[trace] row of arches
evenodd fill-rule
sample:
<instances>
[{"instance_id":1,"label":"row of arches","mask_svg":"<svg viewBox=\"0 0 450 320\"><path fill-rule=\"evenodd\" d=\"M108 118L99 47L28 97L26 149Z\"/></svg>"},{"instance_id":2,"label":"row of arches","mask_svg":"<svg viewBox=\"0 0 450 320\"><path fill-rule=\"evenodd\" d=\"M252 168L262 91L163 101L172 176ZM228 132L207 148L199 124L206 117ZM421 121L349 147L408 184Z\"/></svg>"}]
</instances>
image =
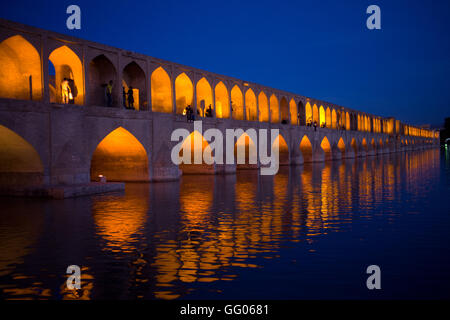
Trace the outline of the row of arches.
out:
<instances>
[{"instance_id":1,"label":"row of arches","mask_svg":"<svg viewBox=\"0 0 450 320\"><path fill-rule=\"evenodd\" d=\"M99 54L90 60L85 70L79 56L67 45L62 45L51 52L48 57L48 77L49 99L51 103L64 103L116 106L137 109L149 109L149 102L153 111L158 112L183 114L184 109L189 105L197 110L197 116L210 116L220 118L301 125L314 125L325 128L390 133L394 133L394 120L370 116L331 107L326 107L308 102L297 101L293 98L257 91L246 84L242 87L237 84L230 84L221 79L217 83L204 77L195 82L186 72L180 72L173 80L163 65L157 67L150 75L150 84L151 102L147 94L147 78L144 65L138 61L131 61L120 70L120 76L108 53ZM21 35L13 35L0 43L0 61L3 70L0 76L0 97L25 100L42 100L44 77L42 71L43 62L38 51L34 46ZM423 136L431 136L428 130L404 126L405 135ZM64 99L65 90L63 84L66 79L71 92L69 102ZM114 88L108 93L107 85L111 80ZM84 79L85 71L88 85L86 91Z\"/></svg>"},{"instance_id":2,"label":"row of arches","mask_svg":"<svg viewBox=\"0 0 450 320\"><path fill-rule=\"evenodd\" d=\"M92 180L97 180L99 176L106 176L109 181L149 181L150 150L146 149L138 139L123 127L118 127L103 138L98 144L92 154L90 165L90 175ZM44 184L45 180L44 166L36 149L22 137L13 131L0 125L0 166L0 185L39 185ZM390 139L383 139L367 141L364 137L360 142L354 138L346 142L341 136L338 141L332 143L325 135L318 146L314 146L308 136L304 134L297 148L300 152L304 162L326 161L338 158L354 157L367 155L371 151L375 152L379 149L389 149ZM235 159L241 157L242 153L238 154L238 150L242 148L245 160L237 165L237 169L253 169L258 167L256 144L247 133L243 133L236 141L234 149ZM293 163L292 157L296 154L296 150L291 150L284 137L279 133L273 144L272 148L279 147L279 165L289 165ZM179 166L183 174L214 173L214 166L204 163L198 164L183 164ZM184 140L183 144L191 144L191 163L194 163L194 153L198 146L194 143L194 139L201 139L202 143L200 146L202 154L210 147L208 143L199 132L195 131ZM405 139L399 142L401 147L414 146L424 143L415 140ZM179 157L183 157L182 148Z\"/></svg>"}]
</instances>

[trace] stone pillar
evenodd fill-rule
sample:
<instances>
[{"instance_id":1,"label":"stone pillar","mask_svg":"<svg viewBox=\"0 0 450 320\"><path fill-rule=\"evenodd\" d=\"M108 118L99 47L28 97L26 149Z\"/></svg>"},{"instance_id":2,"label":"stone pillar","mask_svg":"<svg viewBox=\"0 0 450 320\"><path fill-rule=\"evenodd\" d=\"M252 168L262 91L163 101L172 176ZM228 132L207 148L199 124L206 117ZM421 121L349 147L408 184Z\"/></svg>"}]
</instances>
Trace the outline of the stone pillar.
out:
<instances>
[{"instance_id":1,"label":"stone pillar","mask_svg":"<svg viewBox=\"0 0 450 320\"><path fill-rule=\"evenodd\" d=\"M172 99L172 105L173 103L172 110L173 114L176 114L177 109L176 104L176 97L175 82L176 74L172 67L171 81Z\"/></svg>"},{"instance_id":2,"label":"stone pillar","mask_svg":"<svg viewBox=\"0 0 450 320\"><path fill-rule=\"evenodd\" d=\"M151 86L151 82L150 63L148 59L146 61L147 70L146 74L147 74L146 80L147 100L147 111L152 111L152 99Z\"/></svg>"},{"instance_id":3,"label":"stone pillar","mask_svg":"<svg viewBox=\"0 0 450 320\"><path fill-rule=\"evenodd\" d=\"M229 118L232 119L233 117L232 103L231 96L231 89L228 89L227 87L228 94L229 110Z\"/></svg>"},{"instance_id":4,"label":"stone pillar","mask_svg":"<svg viewBox=\"0 0 450 320\"><path fill-rule=\"evenodd\" d=\"M43 91L42 96L43 97L42 101L47 104L51 103L50 102L49 80L49 56L50 54L48 46L48 37L47 33L44 33L42 37L42 53L41 58L43 69L42 79L43 83L42 87Z\"/></svg>"},{"instance_id":5,"label":"stone pillar","mask_svg":"<svg viewBox=\"0 0 450 320\"><path fill-rule=\"evenodd\" d=\"M246 101L245 97L246 95L246 91L243 91L243 120L247 120L246 107Z\"/></svg>"},{"instance_id":6,"label":"stone pillar","mask_svg":"<svg viewBox=\"0 0 450 320\"><path fill-rule=\"evenodd\" d=\"M212 113L213 118L216 118L216 107L215 90L215 84L213 80L212 83L212 110L213 108Z\"/></svg>"},{"instance_id":7,"label":"stone pillar","mask_svg":"<svg viewBox=\"0 0 450 320\"><path fill-rule=\"evenodd\" d=\"M113 88L115 93L114 95L119 98L118 99L118 105L115 107L122 108L123 108L124 104L123 97L123 93L122 95L123 89L122 83L123 77L123 72L121 60L122 60L122 53L120 50L118 53L118 58L117 67L118 65L117 72L117 83L115 87Z\"/></svg>"},{"instance_id":8,"label":"stone pillar","mask_svg":"<svg viewBox=\"0 0 450 320\"><path fill-rule=\"evenodd\" d=\"M256 94L255 92L256 100L256 112L257 122L260 122L259 105L259 94Z\"/></svg>"},{"instance_id":9,"label":"stone pillar","mask_svg":"<svg viewBox=\"0 0 450 320\"><path fill-rule=\"evenodd\" d=\"M194 115L196 120L198 120L197 117L198 116L197 111L197 100L196 83L197 85L196 79L196 75L194 72L192 77L193 85L193 101L192 99L193 109Z\"/></svg>"}]
</instances>

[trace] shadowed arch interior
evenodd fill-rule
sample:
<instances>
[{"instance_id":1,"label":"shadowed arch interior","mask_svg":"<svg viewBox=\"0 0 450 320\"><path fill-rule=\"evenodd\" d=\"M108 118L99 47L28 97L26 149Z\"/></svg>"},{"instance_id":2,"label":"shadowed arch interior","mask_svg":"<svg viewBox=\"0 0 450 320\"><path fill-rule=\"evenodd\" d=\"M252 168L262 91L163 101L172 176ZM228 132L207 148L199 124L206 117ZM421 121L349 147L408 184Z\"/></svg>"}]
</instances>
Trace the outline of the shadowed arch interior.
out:
<instances>
[{"instance_id":1,"label":"shadowed arch interior","mask_svg":"<svg viewBox=\"0 0 450 320\"><path fill-rule=\"evenodd\" d=\"M5 127L0 125L0 186L5 186L12 185L16 186L39 185L43 183L43 176L44 172L42 162L37 152L30 143L11 130Z\"/></svg>"},{"instance_id":2,"label":"shadowed arch interior","mask_svg":"<svg viewBox=\"0 0 450 320\"><path fill-rule=\"evenodd\" d=\"M106 136L98 145L92 156L91 165L91 180L98 180L99 175L105 176L108 181L149 181L148 158L147 152L142 145L130 132L123 128L119 127Z\"/></svg>"},{"instance_id":3,"label":"shadowed arch interior","mask_svg":"<svg viewBox=\"0 0 450 320\"><path fill-rule=\"evenodd\" d=\"M4 98L28 100L41 100L42 96L42 84L41 61L38 51L26 39L19 35L15 35L5 40L0 43L0 63L1 67L0 78L0 97Z\"/></svg>"},{"instance_id":4,"label":"shadowed arch interior","mask_svg":"<svg viewBox=\"0 0 450 320\"><path fill-rule=\"evenodd\" d=\"M173 112L172 108L173 108L171 83L171 79L167 73L162 67L158 67L158 68L154 70L151 76L151 89L152 107L152 111L158 112L171 113Z\"/></svg>"},{"instance_id":5,"label":"shadowed arch interior","mask_svg":"<svg viewBox=\"0 0 450 320\"><path fill-rule=\"evenodd\" d=\"M111 62L105 55L101 54L90 61L89 66L89 86L90 90L89 95L89 99L88 101L90 105L101 106L106 106L107 102L106 100L105 89L106 84L111 80L113 81L113 87L118 85L117 82L117 74L113 64ZM117 98L114 94L114 89L113 91L113 105L117 105Z\"/></svg>"},{"instance_id":6,"label":"shadowed arch interior","mask_svg":"<svg viewBox=\"0 0 450 320\"><path fill-rule=\"evenodd\" d=\"M289 118L289 108L288 103L285 97L282 97L280 101L280 106L281 122L288 124L290 123Z\"/></svg>"},{"instance_id":7,"label":"shadowed arch interior","mask_svg":"<svg viewBox=\"0 0 450 320\"><path fill-rule=\"evenodd\" d=\"M134 109L138 110L141 109L147 109L147 105L146 82L146 77L144 72L140 66L136 62L132 61L126 66L123 71L123 79L122 83L127 93L130 87L132 87L134 103L133 104ZM127 106L130 107L130 106L127 101Z\"/></svg>"}]
</instances>

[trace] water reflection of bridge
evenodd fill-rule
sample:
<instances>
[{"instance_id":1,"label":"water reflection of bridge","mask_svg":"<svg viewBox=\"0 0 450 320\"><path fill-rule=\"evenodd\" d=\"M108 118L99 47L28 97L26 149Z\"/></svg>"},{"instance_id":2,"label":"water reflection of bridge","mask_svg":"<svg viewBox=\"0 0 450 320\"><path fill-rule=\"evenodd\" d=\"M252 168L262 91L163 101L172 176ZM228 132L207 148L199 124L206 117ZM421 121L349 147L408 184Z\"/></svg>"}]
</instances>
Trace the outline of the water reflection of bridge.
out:
<instances>
[{"instance_id":1,"label":"water reflection of bridge","mask_svg":"<svg viewBox=\"0 0 450 320\"><path fill-rule=\"evenodd\" d=\"M1 219L0 241L5 244L0 269L3 283L8 283L6 275L10 274L14 285L4 290L4 295L17 298L63 296L67 298L77 298L64 285L65 278L60 279L62 270L67 266L67 256L50 254L48 264L38 248L55 237L64 240L54 244L59 252L70 252L70 261L81 261L84 268L82 289L78 297L95 298L92 293L101 294L112 273L118 280L133 284L130 298L138 297L171 299L186 295L194 286L221 281L234 281L240 273L239 268L258 268L262 260L275 258L282 248L298 242L315 242L322 236L351 228L352 223L374 219L376 215L389 215L388 219L396 219L397 213L391 209L383 213L380 207L389 208L399 202L400 194L408 194L408 199L419 199L425 195L430 184L440 173L440 151L435 149L411 153L389 154L361 159L348 159L344 161L317 163L294 167L284 167L277 176L259 176L255 171L243 171L236 175L183 177L181 183L128 184L125 195L100 196L48 203L40 201L19 201L7 202L5 213L9 219ZM42 272L26 277L19 271L7 266L21 265L26 261L39 261L50 275L56 274L61 286L54 287L55 277L43 276ZM110 287L112 297L123 296L123 288ZM44 223L46 217L55 214L58 224ZM76 242L78 250L71 248Z\"/></svg>"},{"instance_id":2,"label":"water reflection of bridge","mask_svg":"<svg viewBox=\"0 0 450 320\"><path fill-rule=\"evenodd\" d=\"M281 154L281 164L290 165L346 158L362 157L393 152L434 147L439 139L439 132L406 125L393 118L386 118L347 108L330 103L189 67L143 55L15 23L0 19L0 58L2 70L0 77L0 161L1 167L0 186L4 186L69 185L86 184L103 174L111 181L154 181L178 179L181 171L170 161L170 136L174 129L182 127L193 130L192 124L186 123L182 113L187 105L193 106L203 121L203 129L218 128L223 132L228 128L276 128L280 130L279 142ZM180 167L184 173L214 173L233 172L240 167L233 165L199 166ZM62 104L62 90L60 84L64 78L69 78L73 97L69 104ZM113 79L112 108L105 108L105 84ZM131 88L135 103L131 110L127 105L121 90ZM247 148L255 142L241 135L234 142L246 144ZM209 106L211 106L211 117L204 117ZM312 127L309 123L317 123L317 131Z\"/></svg>"}]
</instances>

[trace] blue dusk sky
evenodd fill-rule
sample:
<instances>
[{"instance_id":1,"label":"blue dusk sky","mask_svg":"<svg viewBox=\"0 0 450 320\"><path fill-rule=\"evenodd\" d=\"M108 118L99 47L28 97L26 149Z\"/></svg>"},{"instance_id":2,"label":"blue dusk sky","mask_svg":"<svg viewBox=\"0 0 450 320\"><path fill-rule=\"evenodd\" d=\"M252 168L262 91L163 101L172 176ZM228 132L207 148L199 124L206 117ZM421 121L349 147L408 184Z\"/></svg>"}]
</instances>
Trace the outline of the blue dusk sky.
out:
<instances>
[{"instance_id":1,"label":"blue dusk sky","mask_svg":"<svg viewBox=\"0 0 450 320\"><path fill-rule=\"evenodd\" d=\"M441 125L444 118L450 116L450 1L335 1L233 1L119 1L28 1L17 0L1 4L0 16L6 19L78 37L261 84L383 116L393 116L407 123ZM81 30L67 30L66 25L66 8L72 4L80 5L82 18ZM366 7L376 3L381 9L381 30L367 30L366 25Z\"/></svg>"}]
</instances>

